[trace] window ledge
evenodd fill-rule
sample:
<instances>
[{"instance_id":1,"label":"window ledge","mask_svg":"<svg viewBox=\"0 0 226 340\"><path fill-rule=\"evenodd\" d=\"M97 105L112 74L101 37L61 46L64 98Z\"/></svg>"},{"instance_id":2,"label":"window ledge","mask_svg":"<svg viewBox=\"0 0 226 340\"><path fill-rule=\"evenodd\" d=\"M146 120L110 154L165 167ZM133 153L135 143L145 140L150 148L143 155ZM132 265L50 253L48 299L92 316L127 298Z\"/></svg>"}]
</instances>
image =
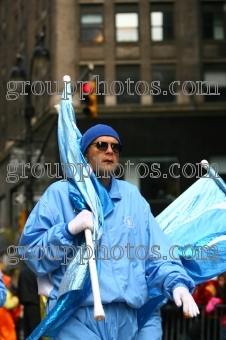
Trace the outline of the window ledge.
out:
<instances>
[{"instance_id":1,"label":"window ledge","mask_svg":"<svg viewBox=\"0 0 226 340\"><path fill-rule=\"evenodd\" d=\"M219 40L211 39L202 39L203 43L204 44L209 43L218 45L216 44L226 44L226 39Z\"/></svg>"}]
</instances>

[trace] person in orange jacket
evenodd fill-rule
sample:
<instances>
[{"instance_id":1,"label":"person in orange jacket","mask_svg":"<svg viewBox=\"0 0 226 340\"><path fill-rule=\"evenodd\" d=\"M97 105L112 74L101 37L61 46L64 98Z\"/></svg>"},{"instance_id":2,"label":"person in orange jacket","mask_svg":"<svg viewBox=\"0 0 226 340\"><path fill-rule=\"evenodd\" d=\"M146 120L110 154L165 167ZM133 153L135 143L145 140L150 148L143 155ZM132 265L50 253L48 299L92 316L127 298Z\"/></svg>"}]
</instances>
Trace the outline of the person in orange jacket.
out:
<instances>
[{"instance_id":1,"label":"person in orange jacket","mask_svg":"<svg viewBox=\"0 0 226 340\"><path fill-rule=\"evenodd\" d=\"M6 299L4 304L2 308L0 308L0 339L3 340L17 340L17 338L15 326L15 322L13 316L13 312L12 314L13 309L19 305L19 301L18 297L13 295L10 290L11 282L11 277L7 275L3 274L2 278L5 286L6 288Z\"/></svg>"},{"instance_id":2,"label":"person in orange jacket","mask_svg":"<svg viewBox=\"0 0 226 340\"><path fill-rule=\"evenodd\" d=\"M218 281L214 279L212 279L197 285L195 290L193 294L193 297L195 301L198 305L207 305L209 301L211 298L216 296L217 292L218 285Z\"/></svg>"}]
</instances>

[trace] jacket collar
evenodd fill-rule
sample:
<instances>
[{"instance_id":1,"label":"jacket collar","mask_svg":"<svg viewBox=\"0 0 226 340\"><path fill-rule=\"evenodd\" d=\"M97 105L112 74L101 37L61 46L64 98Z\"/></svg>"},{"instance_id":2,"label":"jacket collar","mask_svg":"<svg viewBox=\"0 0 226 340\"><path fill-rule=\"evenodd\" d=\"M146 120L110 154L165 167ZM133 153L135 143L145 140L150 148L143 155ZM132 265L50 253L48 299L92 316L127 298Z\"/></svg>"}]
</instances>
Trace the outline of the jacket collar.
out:
<instances>
[{"instance_id":1,"label":"jacket collar","mask_svg":"<svg viewBox=\"0 0 226 340\"><path fill-rule=\"evenodd\" d=\"M109 192L109 195L112 199L121 200L122 198L121 194L119 190L118 182L112 175L111 180L111 188Z\"/></svg>"}]
</instances>

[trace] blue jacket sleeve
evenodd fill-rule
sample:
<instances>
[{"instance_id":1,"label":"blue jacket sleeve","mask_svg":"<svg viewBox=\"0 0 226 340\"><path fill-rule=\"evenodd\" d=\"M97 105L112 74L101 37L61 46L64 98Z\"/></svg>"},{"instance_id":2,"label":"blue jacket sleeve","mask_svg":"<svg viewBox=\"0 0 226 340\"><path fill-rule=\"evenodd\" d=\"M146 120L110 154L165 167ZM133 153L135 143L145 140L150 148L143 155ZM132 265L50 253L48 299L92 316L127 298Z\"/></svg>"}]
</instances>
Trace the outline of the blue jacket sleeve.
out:
<instances>
[{"instance_id":1,"label":"blue jacket sleeve","mask_svg":"<svg viewBox=\"0 0 226 340\"><path fill-rule=\"evenodd\" d=\"M176 287L181 286L187 287L187 288L191 294L195 288L195 283L188 275L179 258L177 260L176 254L172 253L173 245L169 241L164 233L160 227L157 223L150 210L148 205L145 210L148 236L150 242L149 247L150 251L150 255L146 262L146 268L147 282L149 289L150 297L155 297L162 294L173 301L172 292Z\"/></svg>"},{"instance_id":2,"label":"blue jacket sleeve","mask_svg":"<svg viewBox=\"0 0 226 340\"><path fill-rule=\"evenodd\" d=\"M19 243L18 251L22 260L25 260L28 266L39 276L41 276L52 272L61 266L63 263L65 255L69 257L73 255L74 239L67 231L67 223L76 216L68 198L68 193L60 190L56 190L54 186L50 186L31 212L25 226L21 237ZM64 187L60 187L61 190Z\"/></svg>"},{"instance_id":3,"label":"blue jacket sleeve","mask_svg":"<svg viewBox=\"0 0 226 340\"><path fill-rule=\"evenodd\" d=\"M2 275L0 271L0 306L1 308L4 304L6 300L6 289L2 280Z\"/></svg>"}]
</instances>

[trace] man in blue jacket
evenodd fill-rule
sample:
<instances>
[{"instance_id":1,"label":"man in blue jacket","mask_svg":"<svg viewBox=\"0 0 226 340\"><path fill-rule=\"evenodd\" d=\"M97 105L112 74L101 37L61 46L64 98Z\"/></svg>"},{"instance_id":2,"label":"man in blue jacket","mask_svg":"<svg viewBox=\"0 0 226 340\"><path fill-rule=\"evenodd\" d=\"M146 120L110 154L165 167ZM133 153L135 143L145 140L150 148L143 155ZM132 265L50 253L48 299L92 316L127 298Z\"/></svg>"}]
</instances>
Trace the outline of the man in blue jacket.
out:
<instances>
[{"instance_id":1,"label":"man in blue jacket","mask_svg":"<svg viewBox=\"0 0 226 340\"><path fill-rule=\"evenodd\" d=\"M1 308L4 304L6 300L6 289L2 280L2 275L0 271L0 306Z\"/></svg>"},{"instance_id":2,"label":"man in blue jacket","mask_svg":"<svg viewBox=\"0 0 226 340\"><path fill-rule=\"evenodd\" d=\"M169 258L169 250L171 245L152 215L148 203L141 195L136 187L131 184L121 180L117 180L112 174L118 161L122 147L120 139L116 131L109 126L100 124L91 128L83 135L81 149L89 165L108 192L114 203L114 210L105 218L104 231L101 237L99 257L101 261L101 269L99 280L102 301L106 316L104 320L100 322L93 320L93 297L91 293L73 315L66 320L55 340L65 339L69 340L90 339L94 340L107 339L123 340L128 339L147 339L145 331L142 338L138 338L137 311L142 306L151 298L162 295L175 301L178 306L183 305L183 311L192 317L200 313L191 295L195 287L193 280L188 276L180 261ZM87 228L93 230L92 214L88 209L76 214L68 193L68 183L64 181L58 181L50 186L36 205L29 217L20 240L20 246L30 248L25 251L28 266L38 275L39 291L49 297L48 312L55 306L60 283L70 261L74 254L74 249L79 248L82 232ZM52 251L52 257L45 252Z\"/></svg>"}]
</instances>

